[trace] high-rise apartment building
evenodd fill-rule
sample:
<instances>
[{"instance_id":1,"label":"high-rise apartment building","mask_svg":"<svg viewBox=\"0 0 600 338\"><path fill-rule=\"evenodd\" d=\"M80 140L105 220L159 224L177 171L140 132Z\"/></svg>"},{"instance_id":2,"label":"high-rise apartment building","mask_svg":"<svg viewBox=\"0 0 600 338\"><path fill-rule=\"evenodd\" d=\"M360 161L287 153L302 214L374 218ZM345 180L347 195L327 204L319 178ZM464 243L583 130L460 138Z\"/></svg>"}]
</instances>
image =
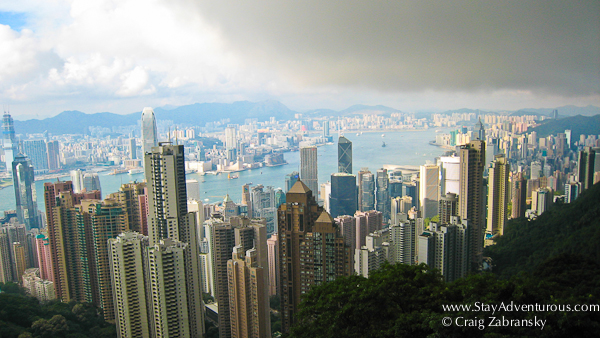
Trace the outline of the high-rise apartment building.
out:
<instances>
[{"instance_id":1,"label":"high-rise apartment building","mask_svg":"<svg viewBox=\"0 0 600 338\"><path fill-rule=\"evenodd\" d=\"M338 172L343 173L352 174L352 142L345 137L340 135L338 142Z\"/></svg>"},{"instance_id":2,"label":"high-rise apartment building","mask_svg":"<svg viewBox=\"0 0 600 338\"><path fill-rule=\"evenodd\" d=\"M512 207L511 218L525 217L526 206L527 192L527 181L524 176L522 171L518 173L512 175Z\"/></svg>"},{"instance_id":3,"label":"high-rise apartment building","mask_svg":"<svg viewBox=\"0 0 600 338\"><path fill-rule=\"evenodd\" d=\"M300 149L300 178L309 188L315 194L315 198L319 199L318 198L317 193L319 188L318 179L318 166L317 147L304 147Z\"/></svg>"},{"instance_id":4,"label":"high-rise apartment building","mask_svg":"<svg viewBox=\"0 0 600 338\"><path fill-rule=\"evenodd\" d=\"M278 212L278 224L280 271L281 314L282 322L282 331L287 334L294 323L294 317L297 312L302 295L309 291L311 286L334 280L337 276L342 276L351 274L350 254L343 237L331 216L318 205L314 198L310 189L302 181L298 181L286 195L286 203L280 206Z\"/></svg>"},{"instance_id":5,"label":"high-rise apartment building","mask_svg":"<svg viewBox=\"0 0 600 338\"><path fill-rule=\"evenodd\" d=\"M3 117L2 134L3 132L3 144L4 156L6 165L6 169L8 173L12 173L12 163L17 152L17 144L16 140L14 127L14 123L13 119L9 113L5 111Z\"/></svg>"},{"instance_id":6,"label":"high-rise apartment building","mask_svg":"<svg viewBox=\"0 0 600 338\"><path fill-rule=\"evenodd\" d=\"M329 198L330 213L332 217L337 217L343 215L353 215L357 210L357 195L356 178L354 175L347 173L335 173L331 175L331 192Z\"/></svg>"},{"instance_id":7,"label":"high-rise apartment building","mask_svg":"<svg viewBox=\"0 0 600 338\"><path fill-rule=\"evenodd\" d=\"M441 197L439 203L439 224L443 225L445 224L449 224L452 216L458 216L458 198L456 194L452 193L447 193L446 195Z\"/></svg>"},{"instance_id":8,"label":"high-rise apartment building","mask_svg":"<svg viewBox=\"0 0 600 338\"><path fill-rule=\"evenodd\" d=\"M422 213L424 218L430 218L438 215L438 207L440 195L439 166L429 164L427 165L420 166L420 191L419 195Z\"/></svg>"},{"instance_id":9,"label":"high-rise apartment building","mask_svg":"<svg viewBox=\"0 0 600 338\"><path fill-rule=\"evenodd\" d=\"M459 215L462 220L467 220L469 225L468 244L469 264L468 269L478 269L482 262L484 231L486 226L485 221L485 198L483 177L485 158L485 142L480 140L474 140L466 145L460 147L460 180L459 203Z\"/></svg>"},{"instance_id":10,"label":"high-rise apartment building","mask_svg":"<svg viewBox=\"0 0 600 338\"><path fill-rule=\"evenodd\" d=\"M434 223L431 224L431 230L427 230L418 236L418 263L426 263L431 267L440 271L446 282L451 282L455 280L466 276L468 272L468 250L467 246L468 238L468 221L462 221L457 217L453 217L449 225L441 225Z\"/></svg>"},{"instance_id":11,"label":"high-rise apartment building","mask_svg":"<svg viewBox=\"0 0 600 338\"><path fill-rule=\"evenodd\" d=\"M376 210L381 212L383 214L384 222L387 223L390 218L391 204L391 200L388 188L389 188L389 178L387 173L387 169L377 169L376 185L377 187L376 198Z\"/></svg>"},{"instance_id":12,"label":"high-rise apartment building","mask_svg":"<svg viewBox=\"0 0 600 338\"><path fill-rule=\"evenodd\" d=\"M269 268L268 272L269 278L269 296L280 295L278 294L279 284L279 257L278 234L274 233L267 241L268 253L268 262Z\"/></svg>"},{"instance_id":13,"label":"high-rise apartment building","mask_svg":"<svg viewBox=\"0 0 600 338\"><path fill-rule=\"evenodd\" d=\"M486 232L493 235L503 235L504 227L507 220L508 206L509 198L508 200L509 187L508 179L510 172L510 165L504 154L495 155L495 159L492 163L489 170L488 191L487 208L488 212L487 217L487 228Z\"/></svg>"},{"instance_id":14,"label":"high-rise apartment building","mask_svg":"<svg viewBox=\"0 0 600 338\"><path fill-rule=\"evenodd\" d=\"M37 197L35 186L34 168L33 167L30 160L21 153L16 155L14 160L11 165L12 166L13 186L15 194L17 217L20 223L25 224L27 230L34 228L40 228L41 226L38 214Z\"/></svg>"},{"instance_id":15,"label":"high-rise apartment building","mask_svg":"<svg viewBox=\"0 0 600 338\"><path fill-rule=\"evenodd\" d=\"M450 193L459 194L460 184L460 158L456 156L440 156L441 189L440 193L443 195Z\"/></svg>"},{"instance_id":16,"label":"high-rise apartment building","mask_svg":"<svg viewBox=\"0 0 600 338\"><path fill-rule=\"evenodd\" d=\"M235 338L250 337L270 337L270 327L267 327L267 314L269 310L269 303L267 297L265 281L268 280L265 276L267 272L266 268L259 266L257 249L246 250L245 257L242 245L238 245L233 248L232 259L227 262L227 268L228 282L231 337Z\"/></svg>"},{"instance_id":17,"label":"high-rise apartment building","mask_svg":"<svg viewBox=\"0 0 600 338\"><path fill-rule=\"evenodd\" d=\"M169 287L177 288L177 294L183 298L174 298L166 297L168 290L159 288L163 293L161 297L153 298L152 308L155 316L166 308L174 307L180 310L185 307L185 315L170 317L179 324L168 323L169 327L174 325L180 328L180 333L188 332L190 337L201 337L204 333L204 321L199 264L199 247L194 213L188 213L185 177L184 149L183 145L173 145L169 143L162 143L145 154L145 175L147 182L149 213L148 221L149 243L148 253L150 261L154 256L157 270L150 275L150 284L157 282L152 278L164 278L162 282ZM167 280L168 270L159 270L168 268L172 264L180 262L179 255L183 260L180 267L183 274L183 279L179 279L179 275L174 276L177 280ZM164 318L160 318L161 322L155 321L154 326L157 333L164 330ZM180 293L184 287L180 284L185 284L185 291Z\"/></svg>"}]
</instances>

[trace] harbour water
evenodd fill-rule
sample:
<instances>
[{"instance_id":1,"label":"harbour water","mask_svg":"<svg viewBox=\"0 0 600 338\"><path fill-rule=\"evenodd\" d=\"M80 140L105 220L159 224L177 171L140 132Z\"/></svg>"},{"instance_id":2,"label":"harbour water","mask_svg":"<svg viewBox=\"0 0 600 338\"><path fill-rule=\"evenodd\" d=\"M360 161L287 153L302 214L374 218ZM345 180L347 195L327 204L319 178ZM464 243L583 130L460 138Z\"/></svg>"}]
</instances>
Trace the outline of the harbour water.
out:
<instances>
[{"instance_id":1,"label":"harbour water","mask_svg":"<svg viewBox=\"0 0 600 338\"><path fill-rule=\"evenodd\" d=\"M435 140L435 131L432 129L423 131L387 132L385 134L373 132L365 132L361 134L351 133L344 134L353 144L353 173L356 174L363 167L367 167L373 172L382 167L390 165L407 166L418 166L434 161L435 157L442 155L446 150L429 144L430 140ZM284 153L285 159L289 164L275 167L265 167L236 173L238 179L228 179L227 174L209 175L188 174L187 179L197 179L200 183L200 196L206 204L221 201L227 193L236 202L241 201L242 187L245 183L284 188L286 175L294 171L299 171L300 164L299 157L299 152ZM337 172L337 135L335 135L336 143L332 145L325 145L318 148L318 162L319 184L329 181L332 173ZM115 175L108 175L108 171L99 173L103 197L118 190L121 184L136 180L141 181L144 177L143 173L131 175L126 173ZM13 186L0 190L0 212L7 210L15 209L15 199ZM38 208L44 211L43 184L57 180L56 179L36 181ZM68 180L67 176L60 180ZM384 141L386 146L382 147Z\"/></svg>"}]
</instances>

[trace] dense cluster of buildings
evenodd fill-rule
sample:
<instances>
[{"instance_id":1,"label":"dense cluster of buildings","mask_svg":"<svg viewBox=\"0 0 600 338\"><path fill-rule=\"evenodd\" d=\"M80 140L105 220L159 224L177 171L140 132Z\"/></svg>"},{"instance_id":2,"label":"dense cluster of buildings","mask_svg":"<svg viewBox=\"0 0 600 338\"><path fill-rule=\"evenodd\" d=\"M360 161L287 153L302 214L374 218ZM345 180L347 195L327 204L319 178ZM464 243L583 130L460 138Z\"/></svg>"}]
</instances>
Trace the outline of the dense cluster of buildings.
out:
<instances>
[{"instance_id":1,"label":"dense cluster of buildings","mask_svg":"<svg viewBox=\"0 0 600 338\"><path fill-rule=\"evenodd\" d=\"M158 127L152 109L146 107L142 114L141 140L129 140L130 160L137 160L144 170L145 182L126 183L102 199L97 175L74 169L68 181L44 183L45 214L37 209L34 179L37 168L31 158L36 153L18 144L10 115L4 114L4 159L9 162L16 198L16 211L7 211L0 227L0 282L18 282L38 299L89 302L101 308L105 320L116 323L119 337L202 337L205 332L205 318L216 322L220 337L267 337L271 335L270 296L279 296L281 303L280 319L283 333L290 330L303 295L316 285L352 274L367 276L385 262L411 264L425 263L439 270L447 282L485 268L484 245L492 245L494 236L502 236L507 219L541 214L559 200L568 203L600 179L599 143L593 134L572 141L570 131L542 139L533 134L516 134L531 121L526 116L520 119L484 118L490 127L486 129L481 119L472 130L460 129L435 140L453 150L432 164L422 165L416 173L403 173L397 170L361 168L355 176L351 141L341 135L338 140L338 170L327 183L318 184L318 149L314 143L331 141L328 121L322 122L323 134L315 138L296 136L284 138L263 129L253 129L254 137L249 137L248 126L225 126L224 147L200 152L184 140L188 132L175 131L175 140L159 143ZM235 202L228 195L219 204L203 204L198 195L198 182L184 178L190 162L204 169L215 170L213 159L225 170L242 167L259 151L261 143L272 147L283 142L300 147L300 169L285 176L285 189L243 184L241 201ZM413 121L409 115L331 121L344 128ZM455 121L437 116L434 123L451 124ZM46 163L50 163L48 152L50 141L45 143ZM276 153L270 152L270 163L277 164ZM137 158L137 143L142 146L142 158ZM215 303L203 304L208 295ZM192 156L184 155L192 148Z\"/></svg>"}]
</instances>

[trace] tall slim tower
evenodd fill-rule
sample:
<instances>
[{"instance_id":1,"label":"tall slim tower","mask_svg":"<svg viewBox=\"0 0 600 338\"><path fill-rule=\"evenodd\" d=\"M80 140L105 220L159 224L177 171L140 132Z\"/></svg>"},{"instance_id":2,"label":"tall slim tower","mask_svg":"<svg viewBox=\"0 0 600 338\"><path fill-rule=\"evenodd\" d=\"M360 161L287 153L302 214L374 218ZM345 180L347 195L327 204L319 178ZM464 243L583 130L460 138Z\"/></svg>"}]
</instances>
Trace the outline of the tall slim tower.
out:
<instances>
[{"instance_id":1,"label":"tall slim tower","mask_svg":"<svg viewBox=\"0 0 600 338\"><path fill-rule=\"evenodd\" d=\"M300 149L300 179L307 185L310 190L314 192L315 198L319 199L317 193L319 188L318 181L318 166L317 147L305 147Z\"/></svg>"},{"instance_id":2,"label":"tall slim tower","mask_svg":"<svg viewBox=\"0 0 600 338\"><path fill-rule=\"evenodd\" d=\"M145 175L147 180L149 213L148 221L149 233L149 256L162 260L167 259L172 252L174 256L182 254L184 267L184 279L177 283L185 283L186 291L183 298L158 297L153 304L153 310L156 315L161 308L173 306L179 308L182 304L170 304L170 302L185 302L187 315L173 315L172 320L178 321L180 327L188 326L187 331L191 337L201 337L204 333L204 319L199 266L199 248L194 213L188 213L185 179L184 146L171 144L167 142L153 148L150 153L145 153ZM175 283L169 277L166 270L161 270L150 276L152 284L152 278L164 278L163 283ZM162 263L157 260L156 267L167 269L166 260ZM155 330L163 330L157 326L161 323L155 322Z\"/></svg>"},{"instance_id":3,"label":"tall slim tower","mask_svg":"<svg viewBox=\"0 0 600 338\"><path fill-rule=\"evenodd\" d=\"M389 178L387 173L387 169L377 169L377 174L376 183L377 187L376 198L377 196L376 205L376 210L381 212L386 223L390 219L391 205L391 200L389 190Z\"/></svg>"},{"instance_id":4,"label":"tall slim tower","mask_svg":"<svg viewBox=\"0 0 600 338\"><path fill-rule=\"evenodd\" d=\"M474 140L466 145L460 147L460 181L459 204L459 215L462 220L468 221L468 258L469 270L478 268L482 262L484 231L486 226L485 221L485 198L483 182L483 177L485 158L485 142L480 140Z\"/></svg>"},{"instance_id":5,"label":"tall slim tower","mask_svg":"<svg viewBox=\"0 0 600 338\"><path fill-rule=\"evenodd\" d=\"M526 206L527 190L527 181L524 177L523 173L519 172L512 176L513 183L512 190L512 211L511 218L525 217Z\"/></svg>"},{"instance_id":6,"label":"tall slim tower","mask_svg":"<svg viewBox=\"0 0 600 338\"><path fill-rule=\"evenodd\" d=\"M13 119L8 112L4 112L3 119L3 126L2 130L3 136L3 148L5 156L6 167L7 173L12 173L12 163L17 152L17 145L15 136L14 123Z\"/></svg>"},{"instance_id":7,"label":"tall slim tower","mask_svg":"<svg viewBox=\"0 0 600 338\"><path fill-rule=\"evenodd\" d=\"M338 172L343 173L352 174L352 142L343 136L340 136L338 142Z\"/></svg>"},{"instance_id":8,"label":"tall slim tower","mask_svg":"<svg viewBox=\"0 0 600 338\"><path fill-rule=\"evenodd\" d=\"M357 177L358 183L358 209L361 211L375 210L375 176L366 168L362 168L359 172Z\"/></svg>"},{"instance_id":9,"label":"tall slim tower","mask_svg":"<svg viewBox=\"0 0 600 338\"><path fill-rule=\"evenodd\" d=\"M145 154L151 152L153 147L156 147L158 144L158 135L156 121L154 112L152 108L148 107L143 109L141 120L141 126L142 148L142 155L145 160Z\"/></svg>"},{"instance_id":10,"label":"tall slim tower","mask_svg":"<svg viewBox=\"0 0 600 338\"><path fill-rule=\"evenodd\" d=\"M50 141L46 144L48 159L48 169L51 170L55 170L60 168L60 155L59 142L56 140L52 141Z\"/></svg>"},{"instance_id":11,"label":"tall slim tower","mask_svg":"<svg viewBox=\"0 0 600 338\"><path fill-rule=\"evenodd\" d=\"M11 165L12 167L13 185L15 193L17 215L19 222L26 225L26 229L29 230L33 228L40 228L40 224L38 214L37 199L36 194L34 172L34 168L31 164L31 161L21 153L18 153Z\"/></svg>"},{"instance_id":12,"label":"tall slim tower","mask_svg":"<svg viewBox=\"0 0 600 338\"><path fill-rule=\"evenodd\" d=\"M438 206L440 195L439 168L437 165L427 164L429 165L420 166L420 191L419 195L423 218L430 218L438 215Z\"/></svg>"},{"instance_id":13,"label":"tall slim tower","mask_svg":"<svg viewBox=\"0 0 600 338\"><path fill-rule=\"evenodd\" d=\"M595 159L596 155L594 149L590 147L584 147L584 149L579 152L578 163L578 180L581 184L581 190L582 192L588 189L593 185L594 179L594 175Z\"/></svg>"},{"instance_id":14,"label":"tall slim tower","mask_svg":"<svg viewBox=\"0 0 600 338\"><path fill-rule=\"evenodd\" d=\"M510 171L510 165L503 153L495 156L495 160L491 164L489 172L488 195L488 200L487 207L488 211L487 220L487 233L494 235L503 235L504 226L507 220L508 204L508 189L509 191L508 179Z\"/></svg>"},{"instance_id":15,"label":"tall slim tower","mask_svg":"<svg viewBox=\"0 0 600 338\"><path fill-rule=\"evenodd\" d=\"M286 195L286 203L280 206L278 212L280 279L281 309L282 319L282 331L287 334L294 323L294 317L297 312L302 295L309 291L311 286L334 280L337 276L342 276L351 274L350 254L349 249L345 244L339 228L329 214L316 203L311 191L302 181L298 181Z\"/></svg>"}]
</instances>

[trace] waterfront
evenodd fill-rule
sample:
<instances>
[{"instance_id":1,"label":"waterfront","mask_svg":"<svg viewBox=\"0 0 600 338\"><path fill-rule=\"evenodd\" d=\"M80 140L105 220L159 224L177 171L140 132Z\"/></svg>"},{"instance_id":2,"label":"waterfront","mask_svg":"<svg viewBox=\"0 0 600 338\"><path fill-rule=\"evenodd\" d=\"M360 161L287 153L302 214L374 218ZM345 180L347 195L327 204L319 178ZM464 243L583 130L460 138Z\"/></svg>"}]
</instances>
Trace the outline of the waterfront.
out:
<instances>
[{"instance_id":1,"label":"waterfront","mask_svg":"<svg viewBox=\"0 0 600 338\"><path fill-rule=\"evenodd\" d=\"M353 143L353 173L355 174L363 167L367 167L373 172L384 166L417 166L433 161L435 157L443 154L447 150L429 144L430 140L435 140L435 133L433 129L422 131L385 132L385 134L372 132L343 134ZM226 193L236 202L241 201L241 186L246 183L284 188L285 176L293 171L299 171L299 152L284 153L287 165L254 169L235 173L240 178L234 179L228 179L227 174L209 175L188 174L187 179L197 179L200 183L200 195L204 202L211 203L222 200ZM331 173L337 172L337 135L335 135L336 143L332 145L325 145L318 148L318 162L319 184L329 181ZM99 173L103 197L118 190L121 184L136 180L143 181L143 174L128 175L127 173L112 175L108 171ZM11 186L0 190L0 212L16 208L13 188ZM56 181L56 179L36 181L36 190L39 210L44 210L43 183ZM68 180L67 176L60 180ZM386 146L382 147L384 141Z\"/></svg>"}]
</instances>

